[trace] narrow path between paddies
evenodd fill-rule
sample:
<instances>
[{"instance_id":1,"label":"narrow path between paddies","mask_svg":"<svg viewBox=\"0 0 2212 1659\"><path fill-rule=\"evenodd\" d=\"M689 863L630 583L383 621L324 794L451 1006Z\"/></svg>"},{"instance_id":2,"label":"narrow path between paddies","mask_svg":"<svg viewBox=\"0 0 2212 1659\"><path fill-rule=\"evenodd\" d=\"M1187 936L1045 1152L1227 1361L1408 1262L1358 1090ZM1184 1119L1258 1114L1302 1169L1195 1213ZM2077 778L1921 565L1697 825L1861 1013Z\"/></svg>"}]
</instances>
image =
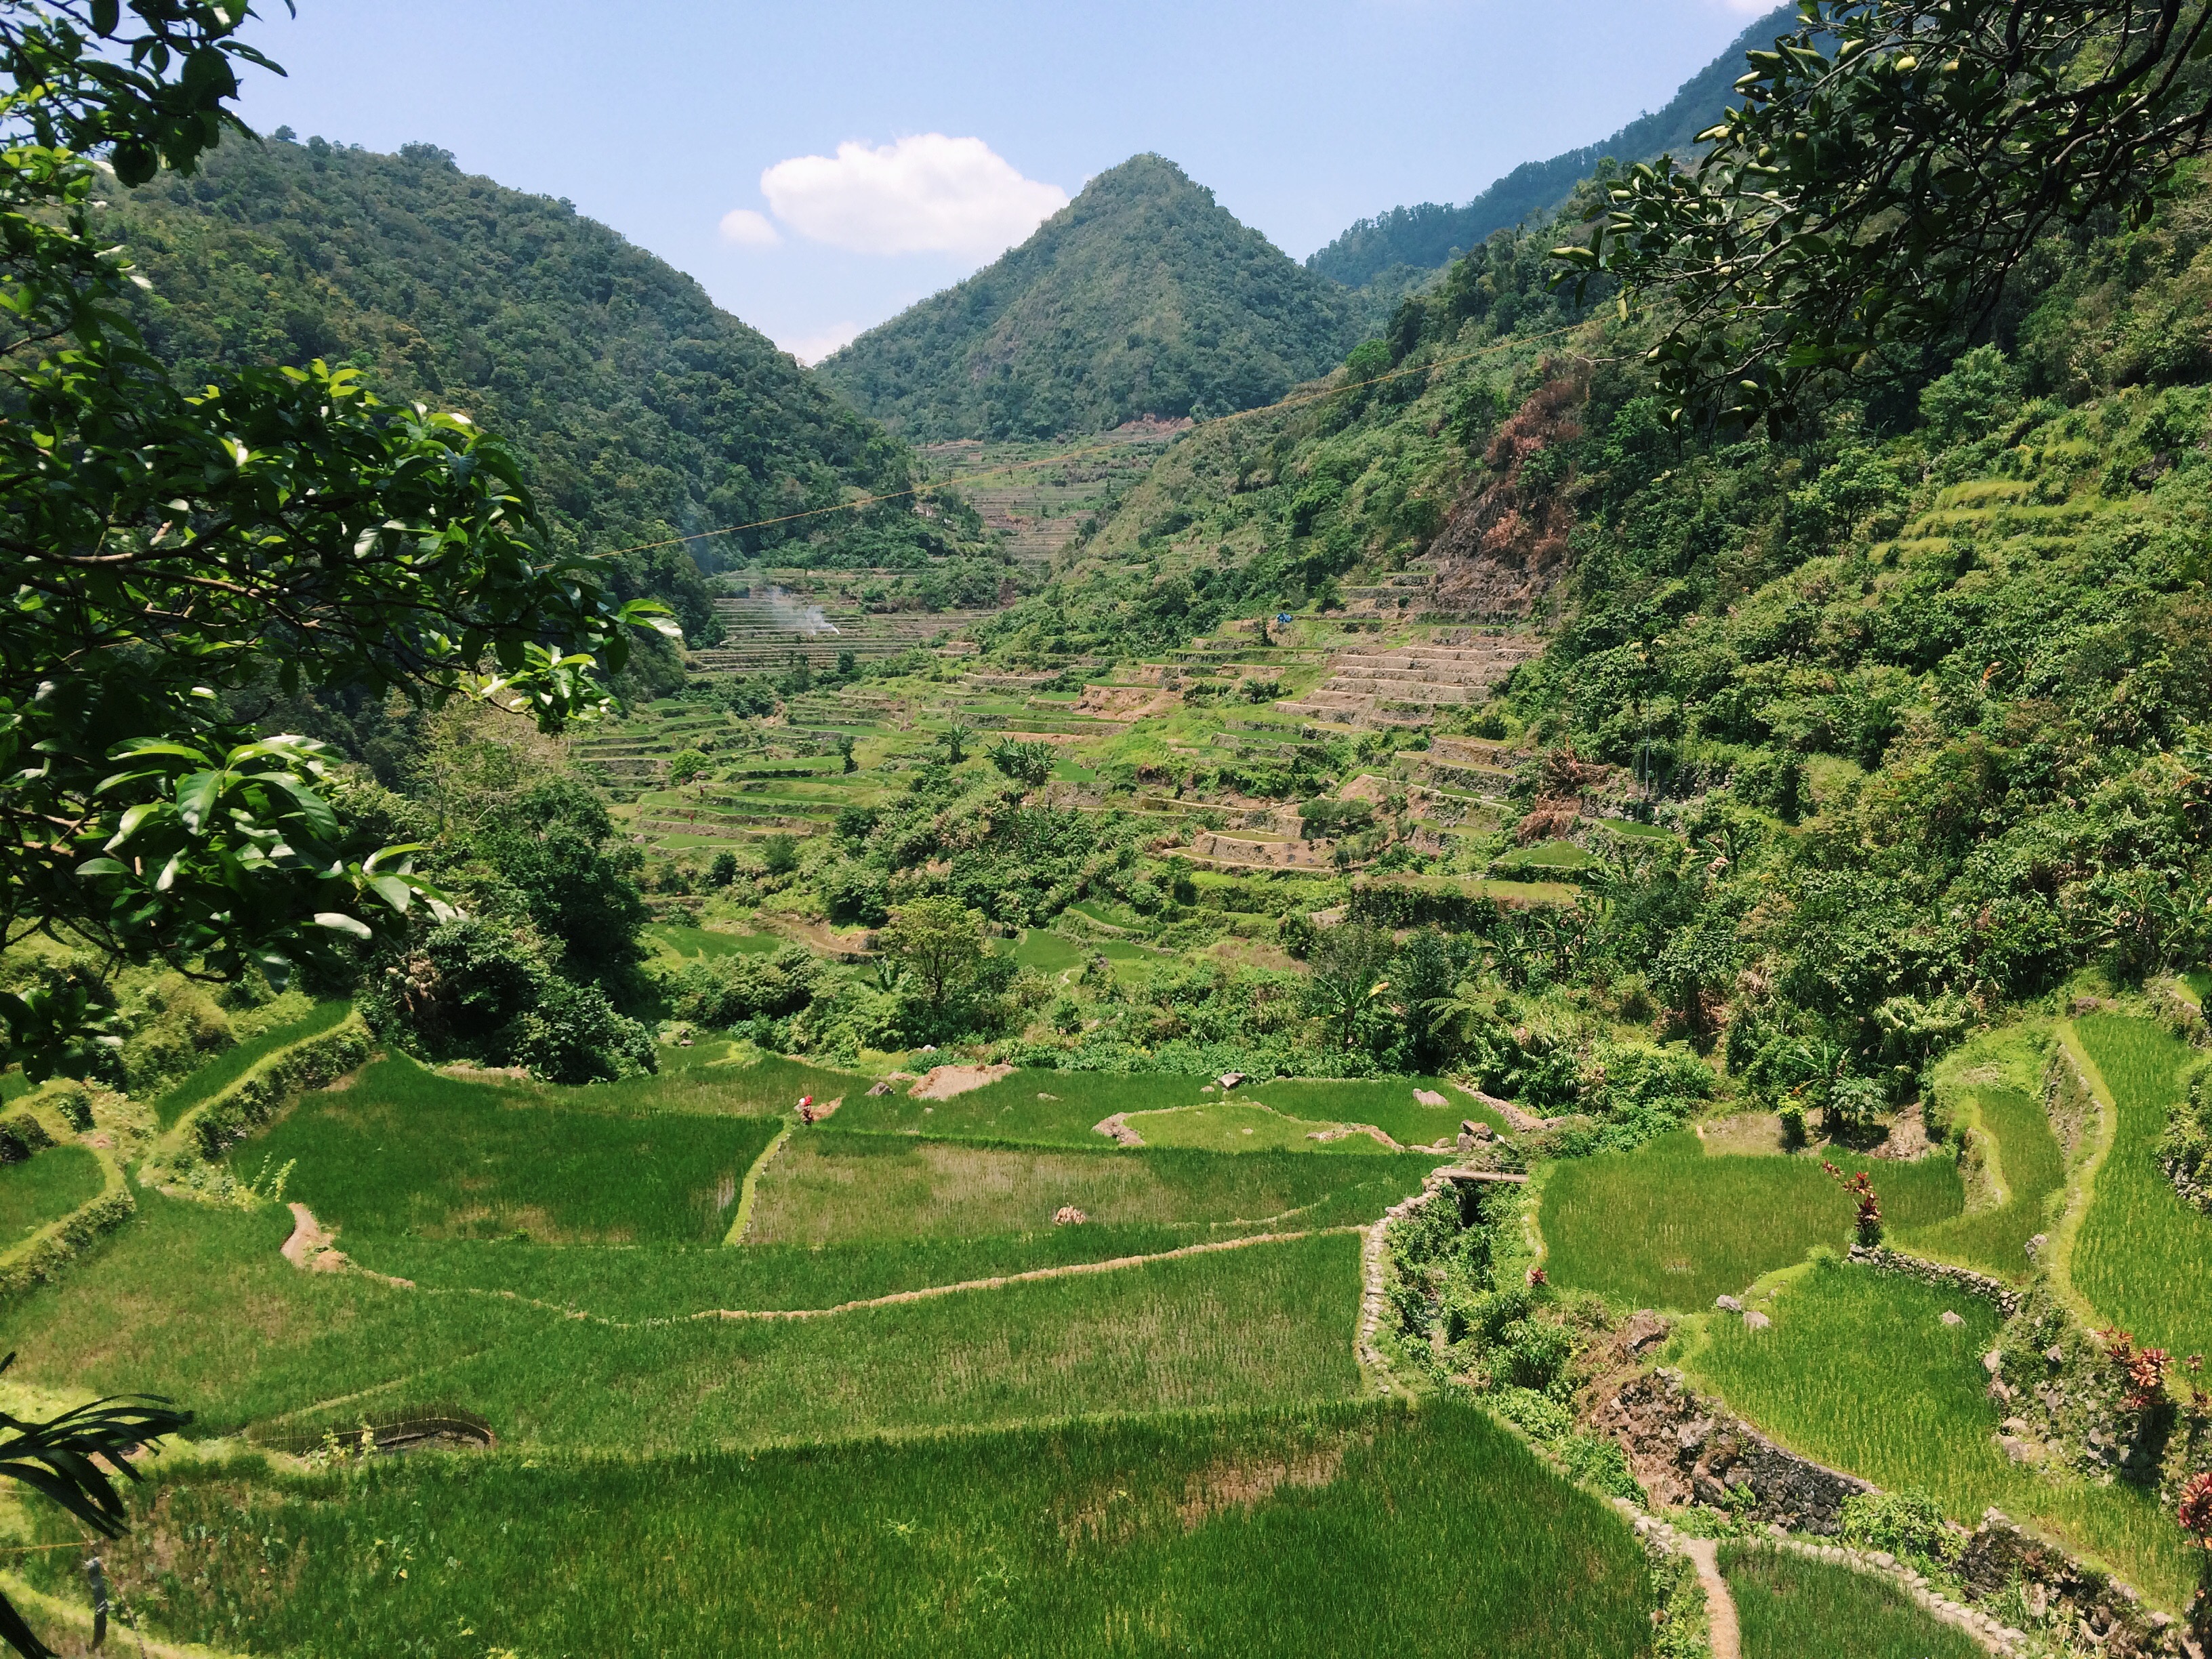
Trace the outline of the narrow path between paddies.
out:
<instances>
[{"instance_id":1,"label":"narrow path between paddies","mask_svg":"<svg viewBox=\"0 0 2212 1659\"><path fill-rule=\"evenodd\" d=\"M350 1271L398 1288L428 1295L495 1297L538 1308L566 1318L620 1330L649 1329L702 1321L802 1321L1049 1279L1114 1272L1199 1255L1321 1237L1366 1232L1364 1227L1349 1225L1260 1234L1233 1239L1195 1243L1159 1252L1063 1265L890 1293L815 1309L763 1310L706 1309L693 1313L638 1321L619 1320L507 1291L469 1287L428 1287L360 1267L334 1249L335 1233L322 1228L305 1205L292 1203L295 1230L281 1251L286 1260L305 1271Z\"/></svg>"},{"instance_id":2,"label":"narrow path between paddies","mask_svg":"<svg viewBox=\"0 0 2212 1659\"><path fill-rule=\"evenodd\" d=\"M1688 1539L1681 1546L1683 1554L1694 1565L1706 1601L1711 1659L1742 1659L1740 1626L1734 1598L1718 1565L1717 1540L1707 1539Z\"/></svg>"}]
</instances>

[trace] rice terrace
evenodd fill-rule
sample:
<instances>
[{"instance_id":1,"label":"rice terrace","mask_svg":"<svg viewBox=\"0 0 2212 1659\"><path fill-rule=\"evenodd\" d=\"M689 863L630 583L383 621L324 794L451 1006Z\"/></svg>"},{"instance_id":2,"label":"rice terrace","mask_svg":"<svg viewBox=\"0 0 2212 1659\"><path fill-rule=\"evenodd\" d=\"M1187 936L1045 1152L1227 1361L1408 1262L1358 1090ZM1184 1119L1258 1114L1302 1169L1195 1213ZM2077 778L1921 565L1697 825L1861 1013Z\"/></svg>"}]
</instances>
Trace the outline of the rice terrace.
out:
<instances>
[{"instance_id":1,"label":"rice terrace","mask_svg":"<svg viewBox=\"0 0 2212 1659\"><path fill-rule=\"evenodd\" d=\"M1703 0L1587 0L1583 22L1465 8L1159 8L1142 17L907 4L625 15L484 0L422 32L407 9L151 0L0 1L0 1652L199 1659L1215 1656L1222 1659L2209 1659L2212 1607L2212 2L1804 0L1753 20ZM1615 125L1634 85L1656 109L1552 159L1469 160L1547 122ZM1146 86L1207 180L1127 141ZM626 144L581 143L566 79L586 76ZM1383 40L1450 94L1408 99L1372 53ZM1466 198L1371 211L1440 176Z\"/></svg>"}]
</instances>

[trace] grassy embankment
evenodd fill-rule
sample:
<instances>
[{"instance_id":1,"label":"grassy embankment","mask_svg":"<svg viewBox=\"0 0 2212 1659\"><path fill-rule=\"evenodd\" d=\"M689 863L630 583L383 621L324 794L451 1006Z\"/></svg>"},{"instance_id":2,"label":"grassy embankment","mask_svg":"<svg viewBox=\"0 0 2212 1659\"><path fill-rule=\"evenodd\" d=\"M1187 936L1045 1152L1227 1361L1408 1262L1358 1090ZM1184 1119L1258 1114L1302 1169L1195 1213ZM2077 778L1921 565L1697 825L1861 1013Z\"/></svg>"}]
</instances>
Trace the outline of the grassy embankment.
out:
<instances>
[{"instance_id":1,"label":"grassy embankment","mask_svg":"<svg viewBox=\"0 0 2212 1659\"><path fill-rule=\"evenodd\" d=\"M44 1150L25 1162L0 1164L0 1249L14 1245L40 1228L60 1219L99 1194L105 1179L95 1155L82 1146L64 1144Z\"/></svg>"},{"instance_id":2,"label":"grassy embankment","mask_svg":"<svg viewBox=\"0 0 2212 1659\"><path fill-rule=\"evenodd\" d=\"M1841 1248L1849 1242L1855 1210L1852 1201L1813 1156L1709 1155L1695 1134L1686 1131L1662 1137L1632 1153L1603 1154L1558 1165L1545 1185L1540 1215L1547 1273L1561 1287L1592 1290L1631 1305L1688 1310L1706 1307L1720 1294L1740 1292L1766 1272L1801 1261L1816 1243ZM1870 1170L1889 1224L1902 1229L1929 1224L1960 1211L1964 1193L1955 1164L1941 1157L1904 1164L1829 1151L1824 1155L1844 1170Z\"/></svg>"},{"instance_id":3,"label":"grassy embankment","mask_svg":"<svg viewBox=\"0 0 2212 1659\"><path fill-rule=\"evenodd\" d=\"M1985 1650L1965 1632L1938 1621L1893 1585L1842 1566L1754 1545L1733 1544L1721 1551L1720 1565L1737 1608L1744 1659L1798 1659L1821 1653L1847 1654L1850 1659L1980 1659Z\"/></svg>"},{"instance_id":4,"label":"grassy embankment","mask_svg":"<svg viewBox=\"0 0 2212 1659\"><path fill-rule=\"evenodd\" d=\"M336 1028L351 1011L349 1002L340 1000L318 1004L302 1018L271 1027L233 1046L167 1091L155 1101L155 1112L163 1128L172 1126L187 1112L232 1085L257 1062L277 1049Z\"/></svg>"},{"instance_id":5,"label":"grassy embankment","mask_svg":"<svg viewBox=\"0 0 2212 1659\"><path fill-rule=\"evenodd\" d=\"M252 1480L183 1466L162 1480L156 1522L106 1556L126 1596L159 1588L161 1625L177 1636L292 1653L448 1652L983 1656L1234 1654L1243 1656L1448 1652L1468 1658L1628 1659L1648 1650L1651 1613L1645 1570L1633 1537L1595 1500L1560 1483L1512 1437L1472 1408L1438 1404L1416 1413L1373 1406L1074 1425L753 1455L691 1453L653 1461L432 1457L386 1461L355 1474ZM32 1557L57 1588L70 1568Z\"/></svg>"}]
</instances>

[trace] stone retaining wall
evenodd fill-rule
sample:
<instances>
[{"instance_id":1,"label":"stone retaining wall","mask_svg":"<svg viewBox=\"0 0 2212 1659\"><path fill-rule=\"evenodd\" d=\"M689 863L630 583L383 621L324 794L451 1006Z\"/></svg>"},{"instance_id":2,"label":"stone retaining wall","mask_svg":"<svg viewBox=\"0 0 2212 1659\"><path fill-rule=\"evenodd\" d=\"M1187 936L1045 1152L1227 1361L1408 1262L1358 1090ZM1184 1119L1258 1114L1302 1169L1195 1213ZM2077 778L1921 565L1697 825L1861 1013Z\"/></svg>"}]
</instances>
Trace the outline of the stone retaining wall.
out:
<instances>
[{"instance_id":1,"label":"stone retaining wall","mask_svg":"<svg viewBox=\"0 0 2212 1659\"><path fill-rule=\"evenodd\" d=\"M2115 1659L2204 1659L2205 1647L2170 1615L2145 1609L2133 1588L2073 1559L2058 1547L2026 1532L1997 1510L1990 1509L1969 1540L1959 1567L1970 1601L1989 1601L2006 1595L2016 1586L2029 1613L2054 1632Z\"/></svg>"},{"instance_id":2,"label":"stone retaining wall","mask_svg":"<svg viewBox=\"0 0 2212 1659\"><path fill-rule=\"evenodd\" d=\"M1999 1279L1966 1268L1936 1262L1882 1247L1853 1244L1848 1259L1879 1273L1894 1273L1982 1298L1993 1304L2008 1321L2018 1312L2021 1300L2021 1293Z\"/></svg>"},{"instance_id":3,"label":"stone retaining wall","mask_svg":"<svg viewBox=\"0 0 2212 1659\"><path fill-rule=\"evenodd\" d=\"M1736 1493L1749 1492L1751 1519L1829 1537L1839 1532L1844 1503L1852 1496L1877 1491L1871 1484L1789 1453L1715 1402L1705 1400L1690 1389L1680 1373L1664 1369L1632 1377L1591 1413L1589 1426L1620 1444L1638 1481L1656 1502L1678 1506L1695 1502L1729 1510L1744 1501Z\"/></svg>"},{"instance_id":4,"label":"stone retaining wall","mask_svg":"<svg viewBox=\"0 0 2212 1659\"><path fill-rule=\"evenodd\" d=\"M1632 1376L1590 1413L1586 1425L1622 1445L1635 1475L1656 1504L1735 1509L1750 1492L1750 1519L1829 1538L1839 1534L1844 1503L1852 1495L1878 1492L1873 1485L1791 1454L1688 1386L1680 1373L1664 1369ZM2115 1659L2212 1659L2203 1643L2168 1614L2146 1610L2135 1589L2021 1528L1999 1511L1990 1509L1965 1543L1960 1570L1968 1602L1994 1603L2018 1590L2027 1613L2045 1627ZM1878 1553L1866 1559L1886 1571L1895 1565ZM1984 1634L2002 1630L1981 1620Z\"/></svg>"}]
</instances>

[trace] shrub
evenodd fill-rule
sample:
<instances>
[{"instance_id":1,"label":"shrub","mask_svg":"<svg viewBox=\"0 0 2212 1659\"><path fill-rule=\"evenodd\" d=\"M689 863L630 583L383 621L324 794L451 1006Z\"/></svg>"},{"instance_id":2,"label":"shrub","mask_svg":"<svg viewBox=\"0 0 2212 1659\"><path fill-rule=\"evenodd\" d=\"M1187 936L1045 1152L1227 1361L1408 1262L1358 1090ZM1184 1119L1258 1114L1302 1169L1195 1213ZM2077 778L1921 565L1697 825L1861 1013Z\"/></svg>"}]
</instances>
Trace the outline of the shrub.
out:
<instances>
[{"instance_id":1,"label":"shrub","mask_svg":"<svg viewBox=\"0 0 2212 1659\"><path fill-rule=\"evenodd\" d=\"M830 920L836 924L880 927L888 918L888 884L884 872L874 866L853 860L841 860L819 873L815 884Z\"/></svg>"},{"instance_id":2,"label":"shrub","mask_svg":"<svg viewBox=\"0 0 2212 1659\"><path fill-rule=\"evenodd\" d=\"M763 864L767 872L772 876L783 876L796 872L799 861L797 840L790 835L779 833L766 837L763 844Z\"/></svg>"},{"instance_id":3,"label":"shrub","mask_svg":"<svg viewBox=\"0 0 2212 1659\"><path fill-rule=\"evenodd\" d=\"M1359 833L1371 827L1374 821L1373 804L1362 800L1344 801L1323 798L1304 801L1298 807L1303 837L1308 840Z\"/></svg>"},{"instance_id":4,"label":"shrub","mask_svg":"<svg viewBox=\"0 0 2212 1659\"><path fill-rule=\"evenodd\" d=\"M599 987L568 979L554 963L544 938L526 926L468 916L432 928L404 962L391 965L364 1001L377 1028L436 1059L467 1058L495 1065L519 1064L554 1082L579 1083L632 1075L656 1068L652 1036L641 1024L621 1014Z\"/></svg>"},{"instance_id":5,"label":"shrub","mask_svg":"<svg viewBox=\"0 0 2212 1659\"><path fill-rule=\"evenodd\" d=\"M554 1083L574 1085L652 1073L657 1066L653 1035L640 1023L619 1013L599 988L549 975L540 987L536 1001L501 1038L507 1059Z\"/></svg>"},{"instance_id":6,"label":"shrub","mask_svg":"<svg viewBox=\"0 0 2212 1659\"><path fill-rule=\"evenodd\" d=\"M773 957L733 956L687 964L675 977L672 1006L676 1018L705 1026L730 1029L762 1016L779 1018L796 1013L811 1002L815 991L813 959L805 950L794 946L776 952Z\"/></svg>"},{"instance_id":7,"label":"shrub","mask_svg":"<svg viewBox=\"0 0 2212 1659\"><path fill-rule=\"evenodd\" d=\"M1963 1545L1949 1527L1941 1505L1933 1498L1914 1491L1854 1494L1844 1501L1840 1519L1844 1540L1858 1547L1946 1565L1957 1561Z\"/></svg>"},{"instance_id":8,"label":"shrub","mask_svg":"<svg viewBox=\"0 0 2212 1659\"><path fill-rule=\"evenodd\" d=\"M27 1160L37 1152L54 1144L52 1137L41 1123L30 1113L20 1111L0 1120L0 1163L20 1163Z\"/></svg>"},{"instance_id":9,"label":"shrub","mask_svg":"<svg viewBox=\"0 0 2212 1659\"><path fill-rule=\"evenodd\" d=\"M1575 1345L1570 1333L1557 1325L1528 1319L1514 1321L1499 1332L1496 1350L1500 1360L1499 1375L1512 1386L1550 1393L1564 1383Z\"/></svg>"}]
</instances>

